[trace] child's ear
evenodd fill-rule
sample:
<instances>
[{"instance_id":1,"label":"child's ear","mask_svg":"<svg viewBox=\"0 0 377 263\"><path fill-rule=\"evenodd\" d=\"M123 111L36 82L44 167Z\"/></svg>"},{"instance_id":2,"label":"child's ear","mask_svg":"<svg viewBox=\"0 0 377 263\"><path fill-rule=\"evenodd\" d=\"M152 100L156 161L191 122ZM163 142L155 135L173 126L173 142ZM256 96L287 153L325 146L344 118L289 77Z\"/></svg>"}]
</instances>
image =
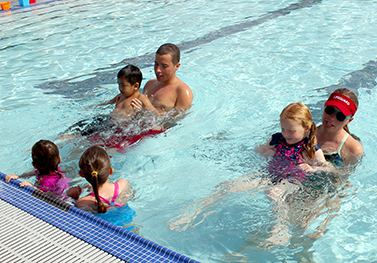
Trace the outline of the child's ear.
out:
<instances>
[{"instance_id":1,"label":"child's ear","mask_svg":"<svg viewBox=\"0 0 377 263\"><path fill-rule=\"evenodd\" d=\"M140 87L140 83L136 82L133 84L133 88L136 90L138 90Z\"/></svg>"},{"instance_id":2,"label":"child's ear","mask_svg":"<svg viewBox=\"0 0 377 263\"><path fill-rule=\"evenodd\" d=\"M59 156L59 159L58 164L62 163L61 162L61 156Z\"/></svg>"},{"instance_id":3,"label":"child's ear","mask_svg":"<svg viewBox=\"0 0 377 263\"><path fill-rule=\"evenodd\" d=\"M81 170L78 171L80 172L78 172L80 177L84 177L84 176Z\"/></svg>"},{"instance_id":4,"label":"child's ear","mask_svg":"<svg viewBox=\"0 0 377 263\"><path fill-rule=\"evenodd\" d=\"M112 175L114 171L114 170L111 166L109 173L109 175Z\"/></svg>"}]
</instances>

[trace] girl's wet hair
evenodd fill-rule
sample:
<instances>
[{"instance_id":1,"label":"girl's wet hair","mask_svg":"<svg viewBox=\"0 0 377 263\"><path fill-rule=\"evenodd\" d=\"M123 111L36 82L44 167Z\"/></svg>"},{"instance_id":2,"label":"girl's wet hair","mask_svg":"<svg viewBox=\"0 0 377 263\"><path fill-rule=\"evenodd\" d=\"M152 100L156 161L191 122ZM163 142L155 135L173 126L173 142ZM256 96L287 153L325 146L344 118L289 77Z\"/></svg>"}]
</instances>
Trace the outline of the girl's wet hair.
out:
<instances>
[{"instance_id":1,"label":"girl's wet hair","mask_svg":"<svg viewBox=\"0 0 377 263\"><path fill-rule=\"evenodd\" d=\"M162 45L161 45L157 51L156 54L161 55L170 54L173 65L176 65L180 60L180 49L175 44L167 43Z\"/></svg>"},{"instance_id":2,"label":"girl's wet hair","mask_svg":"<svg viewBox=\"0 0 377 263\"><path fill-rule=\"evenodd\" d=\"M97 201L97 209L98 213L106 213L107 209L107 205L103 203L99 196L99 189L108 179L111 167L110 159L106 151L102 148L98 146L90 146L82 155L79 162L79 166L82 173L87 181L92 185L94 194Z\"/></svg>"},{"instance_id":3,"label":"girl's wet hair","mask_svg":"<svg viewBox=\"0 0 377 263\"><path fill-rule=\"evenodd\" d=\"M34 144L32 148L32 157L33 163L35 167L38 171L40 175L48 175L52 172L54 172L58 174L61 174L58 170L59 160L59 151L57 146L52 142L48 140L41 140Z\"/></svg>"},{"instance_id":4,"label":"girl's wet hair","mask_svg":"<svg viewBox=\"0 0 377 263\"><path fill-rule=\"evenodd\" d=\"M142 73L139 68L133 65L128 65L120 70L117 75L117 78L124 78L132 85L133 85L137 82L139 83L139 87L141 86L142 78L143 78Z\"/></svg>"},{"instance_id":5,"label":"girl's wet hair","mask_svg":"<svg viewBox=\"0 0 377 263\"><path fill-rule=\"evenodd\" d=\"M338 89L337 89L333 92L339 93L347 97L353 101L355 104L357 109L359 104L358 99L355 93L354 93L350 90L346 88L340 88ZM360 140L358 137L350 133L349 129L347 125L346 124L343 128L346 132L352 135L355 139Z\"/></svg>"},{"instance_id":6,"label":"girl's wet hair","mask_svg":"<svg viewBox=\"0 0 377 263\"><path fill-rule=\"evenodd\" d=\"M309 138L308 142L307 149L308 156L312 159L314 159L315 153L315 145L317 144L316 133L316 126L312 118L312 116L308 107L304 104L300 102L296 102L298 103L292 103L285 107L281 114L280 113L280 118L283 118L295 121L305 129L309 129Z\"/></svg>"}]
</instances>

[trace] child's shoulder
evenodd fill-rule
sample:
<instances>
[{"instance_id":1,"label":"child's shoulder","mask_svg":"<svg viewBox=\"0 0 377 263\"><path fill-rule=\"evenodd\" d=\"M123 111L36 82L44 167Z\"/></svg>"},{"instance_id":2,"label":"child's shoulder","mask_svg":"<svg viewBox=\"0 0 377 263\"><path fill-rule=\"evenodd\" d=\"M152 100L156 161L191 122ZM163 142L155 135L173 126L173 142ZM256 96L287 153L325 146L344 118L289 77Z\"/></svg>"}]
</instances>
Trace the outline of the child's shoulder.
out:
<instances>
[{"instance_id":1,"label":"child's shoulder","mask_svg":"<svg viewBox=\"0 0 377 263\"><path fill-rule=\"evenodd\" d=\"M119 109L130 109L131 107L131 103L132 99L126 97L122 94L119 94L116 101L116 108Z\"/></svg>"},{"instance_id":2,"label":"child's shoulder","mask_svg":"<svg viewBox=\"0 0 377 263\"><path fill-rule=\"evenodd\" d=\"M95 198L96 197L90 196L92 195L88 195L81 198L76 202L75 206L80 209L87 211L96 211L97 205Z\"/></svg>"},{"instance_id":3,"label":"child's shoulder","mask_svg":"<svg viewBox=\"0 0 377 263\"><path fill-rule=\"evenodd\" d=\"M118 103L123 102L123 101L127 99L127 98L123 93L119 93L115 98L117 104Z\"/></svg>"},{"instance_id":4,"label":"child's shoulder","mask_svg":"<svg viewBox=\"0 0 377 263\"><path fill-rule=\"evenodd\" d=\"M129 185L130 185L129 181L126 180L122 178L120 179L118 179L116 183L117 183L119 187L125 187Z\"/></svg>"},{"instance_id":5,"label":"child's shoulder","mask_svg":"<svg viewBox=\"0 0 377 263\"><path fill-rule=\"evenodd\" d=\"M279 143L283 138L283 137L282 133L276 133L272 135L270 139L269 145L275 145Z\"/></svg>"},{"instance_id":6,"label":"child's shoulder","mask_svg":"<svg viewBox=\"0 0 377 263\"><path fill-rule=\"evenodd\" d=\"M137 99L142 100L148 99L147 98L147 96L146 95L139 92L138 96L137 94Z\"/></svg>"}]
</instances>

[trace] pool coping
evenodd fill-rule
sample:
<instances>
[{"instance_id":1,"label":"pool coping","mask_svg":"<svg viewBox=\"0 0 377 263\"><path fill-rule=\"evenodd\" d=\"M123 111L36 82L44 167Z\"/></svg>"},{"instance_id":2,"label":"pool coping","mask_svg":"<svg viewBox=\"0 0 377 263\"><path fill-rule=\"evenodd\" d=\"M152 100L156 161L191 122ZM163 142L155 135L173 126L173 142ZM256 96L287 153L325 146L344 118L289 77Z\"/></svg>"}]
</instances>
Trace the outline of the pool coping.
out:
<instances>
[{"instance_id":1,"label":"pool coping","mask_svg":"<svg viewBox=\"0 0 377 263\"><path fill-rule=\"evenodd\" d=\"M130 263L135 262L171 262L194 263L199 262L176 252L118 226L106 221L61 200L59 200L40 191L28 186L24 187L19 186L20 181L16 180L11 180L8 184L4 181L6 175L0 172L0 199L46 222L55 226L61 230L74 236L120 259Z\"/></svg>"}]
</instances>

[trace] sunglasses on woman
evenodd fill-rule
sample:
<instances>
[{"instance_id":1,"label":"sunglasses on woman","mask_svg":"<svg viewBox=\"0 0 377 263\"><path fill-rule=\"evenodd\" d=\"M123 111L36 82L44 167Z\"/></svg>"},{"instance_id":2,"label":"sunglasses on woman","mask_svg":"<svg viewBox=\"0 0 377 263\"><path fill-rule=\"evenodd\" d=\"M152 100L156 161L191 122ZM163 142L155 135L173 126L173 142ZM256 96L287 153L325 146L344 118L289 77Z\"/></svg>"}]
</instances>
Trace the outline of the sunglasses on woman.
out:
<instances>
[{"instance_id":1,"label":"sunglasses on woman","mask_svg":"<svg viewBox=\"0 0 377 263\"><path fill-rule=\"evenodd\" d=\"M334 108L336 107L333 106L326 106L324 111L329 115L333 115L335 113L337 114L335 115L336 119L340 122L344 122L347 119L349 119L353 116L351 115L347 116L345 115L340 111Z\"/></svg>"}]
</instances>

